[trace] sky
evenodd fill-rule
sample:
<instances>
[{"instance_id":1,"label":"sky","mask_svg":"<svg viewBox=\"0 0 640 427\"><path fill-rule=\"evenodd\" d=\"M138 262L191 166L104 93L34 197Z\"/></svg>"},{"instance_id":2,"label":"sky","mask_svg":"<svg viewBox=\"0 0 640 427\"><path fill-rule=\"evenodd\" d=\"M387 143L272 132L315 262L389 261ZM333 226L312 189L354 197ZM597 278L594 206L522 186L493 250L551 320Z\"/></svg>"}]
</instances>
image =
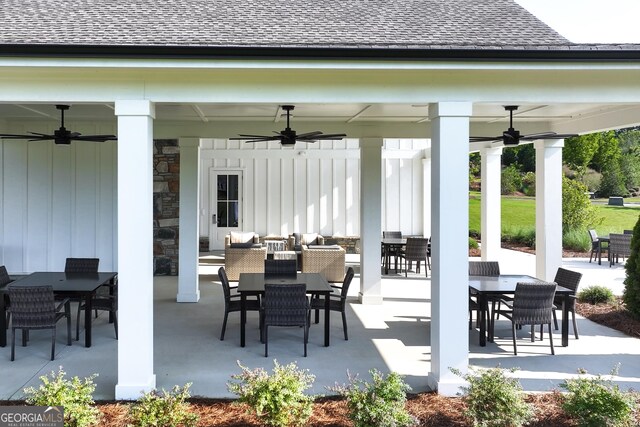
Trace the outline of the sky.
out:
<instances>
[{"instance_id":1,"label":"sky","mask_svg":"<svg viewBox=\"0 0 640 427\"><path fill-rule=\"evenodd\" d=\"M569 40L576 43L640 43L640 0L514 0L519 4Z\"/></svg>"}]
</instances>

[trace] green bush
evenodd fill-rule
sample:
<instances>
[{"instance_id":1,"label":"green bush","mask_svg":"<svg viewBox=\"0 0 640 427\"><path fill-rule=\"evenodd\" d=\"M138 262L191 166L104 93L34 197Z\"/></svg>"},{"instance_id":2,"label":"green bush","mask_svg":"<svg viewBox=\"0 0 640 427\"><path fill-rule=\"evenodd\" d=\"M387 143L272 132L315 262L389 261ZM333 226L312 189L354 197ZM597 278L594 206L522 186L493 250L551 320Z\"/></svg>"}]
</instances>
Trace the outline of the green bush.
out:
<instances>
[{"instance_id":1,"label":"green bush","mask_svg":"<svg viewBox=\"0 0 640 427\"><path fill-rule=\"evenodd\" d=\"M471 237L469 237L469 249L477 249L479 248L479 244L478 244L477 240Z\"/></svg>"},{"instance_id":2,"label":"green bush","mask_svg":"<svg viewBox=\"0 0 640 427\"><path fill-rule=\"evenodd\" d=\"M580 426L591 427L599 427L628 426L632 425L632 415L635 409L635 401L631 394L621 392L617 385L613 384L611 380L605 379L599 376L588 378L583 376L566 380L559 386L568 391L563 400L562 406L565 412L576 420ZM611 375L617 375L617 368L613 369ZM585 370L580 370L579 374L586 374Z\"/></svg>"},{"instance_id":3,"label":"green bush","mask_svg":"<svg viewBox=\"0 0 640 427\"><path fill-rule=\"evenodd\" d=\"M599 197L621 196L624 197L628 196L628 192L625 185L625 178L618 163L612 163L606 167L608 168L602 170L602 177L598 193Z\"/></svg>"},{"instance_id":4,"label":"green bush","mask_svg":"<svg viewBox=\"0 0 640 427\"><path fill-rule=\"evenodd\" d=\"M536 235L536 231L534 226L513 226L509 227L502 227L502 235L501 239L505 242L516 243L522 244L531 247L535 247Z\"/></svg>"},{"instance_id":5,"label":"green bush","mask_svg":"<svg viewBox=\"0 0 640 427\"><path fill-rule=\"evenodd\" d=\"M587 187L580 182L563 177L562 186L562 223L564 232L575 230L585 229L594 227L602 223L603 218L598 218L596 208L592 204L587 193Z\"/></svg>"},{"instance_id":6,"label":"green bush","mask_svg":"<svg viewBox=\"0 0 640 427\"><path fill-rule=\"evenodd\" d=\"M174 427L183 426L185 427L197 425L199 417L198 415L189 411L190 404L185 401L190 397L188 390L191 385L190 382L183 387L175 386L170 392L163 389L162 391L153 390L144 394L138 401L129 408L129 415L132 421L132 425L144 427Z\"/></svg>"},{"instance_id":7,"label":"green bush","mask_svg":"<svg viewBox=\"0 0 640 427\"><path fill-rule=\"evenodd\" d=\"M563 248L582 252L586 252L590 251L592 245L590 237L586 229L571 229L563 232Z\"/></svg>"},{"instance_id":8,"label":"green bush","mask_svg":"<svg viewBox=\"0 0 640 427\"><path fill-rule=\"evenodd\" d=\"M536 177L534 172L526 172L522 178L522 190L525 195L531 197L535 196L536 192Z\"/></svg>"},{"instance_id":9,"label":"green bush","mask_svg":"<svg viewBox=\"0 0 640 427\"><path fill-rule=\"evenodd\" d=\"M459 370L453 369L450 370L461 377L470 384L461 388L463 392L463 399L466 404L465 416L471 419L475 426L488 427L505 427L520 426L526 424L533 416L532 406L525 402L524 396L521 385L517 379L506 376L503 369L495 368L472 371L463 375ZM509 371L514 372L515 368Z\"/></svg>"},{"instance_id":10,"label":"green bush","mask_svg":"<svg viewBox=\"0 0 640 427\"><path fill-rule=\"evenodd\" d=\"M513 164L502 170L501 179L501 194L513 194L520 190L522 186L522 175L518 168Z\"/></svg>"},{"instance_id":11,"label":"green bush","mask_svg":"<svg viewBox=\"0 0 640 427\"><path fill-rule=\"evenodd\" d=\"M78 427L95 425L99 422L100 411L93 406L94 402L92 395L95 390L95 385L92 380L98 375L96 374L81 380L76 376L69 380L65 378L66 374L60 366L58 373L51 372L50 376L40 376L42 383L39 388L29 387L23 390L26 396L26 401L29 405L42 406L60 406L64 407L64 426Z\"/></svg>"},{"instance_id":12,"label":"green bush","mask_svg":"<svg viewBox=\"0 0 640 427\"><path fill-rule=\"evenodd\" d=\"M578 292L578 301L593 304L597 304L611 302L615 299L613 293L609 288L602 286L590 286Z\"/></svg>"},{"instance_id":13,"label":"green bush","mask_svg":"<svg viewBox=\"0 0 640 427\"><path fill-rule=\"evenodd\" d=\"M354 427L400 427L417 425L417 420L405 409L406 399L406 393L411 388L405 383L400 375L394 372L389 373L386 378L378 371L373 369L369 371L372 379L371 383L361 380L356 376L349 376L349 384L347 385L333 387L332 390L337 392L346 398L349 411L349 418L354 423Z\"/></svg>"},{"instance_id":14,"label":"green bush","mask_svg":"<svg viewBox=\"0 0 640 427\"><path fill-rule=\"evenodd\" d=\"M284 366L279 365L274 359L274 368L271 376L262 368L257 368L253 371L237 362L242 371L241 374L232 375L232 378L240 382L229 382L227 386L229 391L239 396L238 402L247 404L265 424L273 426L296 426L305 424L311 415L313 406L313 398L304 394L305 390L311 387L316 376L308 374L308 370L299 370L294 362Z\"/></svg>"},{"instance_id":15,"label":"green bush","mask_svg":"<svg viewBox=\"0 0 640 427\"><path fill-rule=\"evenodd\" d=\"M633 229L633 235L631 241L631 250L630 255L625 265L626 275L624 282L625 287L623 295L623 299L627 309L636 317L640 317L640 232L640 215Z\"/></svg>"}]
</instances>

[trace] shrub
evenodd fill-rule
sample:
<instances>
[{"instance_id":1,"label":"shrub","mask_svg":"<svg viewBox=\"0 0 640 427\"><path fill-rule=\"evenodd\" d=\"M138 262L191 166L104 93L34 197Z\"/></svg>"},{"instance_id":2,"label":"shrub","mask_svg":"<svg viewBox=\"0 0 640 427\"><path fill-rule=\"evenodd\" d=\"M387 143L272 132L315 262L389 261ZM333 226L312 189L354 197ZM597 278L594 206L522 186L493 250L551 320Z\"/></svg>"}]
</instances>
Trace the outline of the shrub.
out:
<instances>
[{"instance_id":1,"label":"shrub","mask_svg":"<svg viewBox=\"0 0 640 427\"><path fill-rule=\"evenodd\" d=\"M65 378L66 374L60 366L58 373L52 371L50 376L40 376L42 383L37 390L33 386L23 390L26 396L26 402L31 405L42 406L64 406L64 425L69 426L78 427L94 425L99 421L100 411L93 406L94 402L92 395L95 390L95 385L92 380L98 375L96 374L81 380L76 376L69 380Z\"/></svg>"},{"instance_id":2,"label":"shrub","mask_svg":"<svg viewBox=\"0 0 640 427\"><path fill-rule=\"evenodd\" d=\"M525 195L531 197L535 196L536 192L536 177L534 172L526 172L522 179L522 190Z\"/></svg>"},{"instance_id":3,"label":"shrub","mask_svg":"<svg viewBox=\"0 0 640 427\"><path fill-rule=\"evenodd\" d=\"M399 427L417 425L417 420L405 409L406 399L406 393L411 388L403 381L402 376L394 372L389 373L386 378L377 370L373 369L369 371L372 378L371 384L362 380L355 376L349 375L349 384L331 388L346 398L349 411L349 417L353 422L355 427Z\"/></svg>"},{"instance_id":4,"label":"shrub","mask_svg":"<svg viewBox=\"0 0 640 427\"><path fill-rule=\"evenodd\" d=\"M512 226L510 227L503 227L502 232L502 241L507 242L515 243L519 243L531 247L535 247L536 233L534 226Z\"/></svg>"},{"instance_id":5,"label":"shrub","mask_svg":"<svg viewBox=\"0 0 640 427\"><path fill-rule=\"evenodd\" d=\"M512 194L520 190L522 186L522 177L521 173L515 165L516 164L512 164L502 170L501 181L501 194Z\"/></svg>"},{"instance_id":6,"label":"shrub","mask_svg":"<svg viewBox=\"0 0 640 427\"><path fill-rule=\"evenodd\" d=\"M479 244L478 244L477 240L471 237L469 237L469 241L468 246L469 244L469 249L477 249L479 248Z\"/></svg>"},{"instance_id":7,"label":"shrub","mask_svg":"<svg viewBox=\"0 0 640 427\"><path fill-rule=\"evenodd\" d=\"M581 376L577 378L566 380L559 386L568 391L563 400L562 406L565 412L576 420L580 426L592 427L601 426L622 426L631 425L633 412L635 408L635 402L632 395L620 391L617 385L613 384L611 380L605 379L599 375L591 378ZM617 375L617 366L610 374ZM580 370L579 374L586 374L585 370Z\"/></svg>"},{"instance_id":8,"label":"shrub","mask_svg":"<svg viewBox=\"0 0 640 427\"><path fill-rule=\"evenodd\" d=\"M598 193L600 197L620 196L624 197L628 196L628 192L625 186L625 178L622 173L620 166L616 163L612 163L602 170L602 177Z\"/></svg>"},{"instance_id":9,"label":"shrub","mask_svg":"<svg viewBox=\"0 0 640 427\"><path fill-rule=\"evenodd\" d=\"M612 292L609 288L603 286L599 286L590 286L582 290L578 294L578 301L585 302L596 305L595 304L611 302L614 300L614 296Z\"/></svg>"},{"instance_id":10,"label":"shrub","mask_svg":"<svg viewBox=\"0 0 640 427\"><path fill-rule=\"evenodd\" d=\"M568 249L576 250L577 251L586 252L590 250L592 245L590 237L586 229L571 229L563 232L563 248Z\"/></svg>"},{"instance_id":11,"label":"shrub","mask_svg":"<svg viewBox=\"0 0 640 427\"><path fill-rule=\"evenodd\" d=\"M474 425L485 427L503 427L519 426L527 423L533 417L533 408L525 402L521 386L517 378L510 378L506 376L503 369L495 368L471 371L463 376L458 369L451 369L455 374L460 376L469 383L469 386L461 388L464 394L463 399L466 404L465 416L473 420ZM514 372L516 368L509 371Z\"/></svg>"},{"instance_id":12,"label":"shrub","mask_svg":"<svg viewBox=\"0 0 640 427\"><path fill-rule=\"evenodd\" d=\"M631 248L630 255L625 265L626 275L624 282L625 288L624 287L623 300L628 310L636 317L640 317L640 216L634 227L631 242Z\"/></svg>"},{"instance_id":13,"label":"shrub","mask_svg":"<svg viewBox=\"0 0 640 427\"><path fill-rule=\"evenodd\" d=\"M587 192L587 187L580 182L563 177L562 186L562 222L564 233L573 230L578 230L593 227L602 223L603 218L598 218L596 208L592 205Z\"/></svg>"},{"instance_id":14,"label":"shrub","mask_svg":"<svg viewBox=\"0 0 640 427\"><path fill-rule=\"evenodd\" d=\"M257 368L253 371L237 362L242 371L241 374L232 375L232 378L240 382L229 382L227 386L229 391L239 396L238 402L247 404L265 424L273 426L282 426L303 425L311 415L313 401L312 397L304 394L305 390L311 387L315 377L306 370L299 370L294 362L283 367L274 359L274 368L271 376L262 368Z\"/></svg>"},{"instance_id":15,"label":"shrub","mask_svg":"<svg viewBox=\"0 0 640 427\"><path fill-rule=\"evenodd\" d=\"M186 401L190 396L188 390L192 383L188 383L184 387L176 386L169 392L163 389L162 391L153 390L144 394L139 401L130 407L129 414L134 426L155 427L163 427L194 426L197 424L199 416L189 411L189 405Z\"/></svg>"}]
</instances>

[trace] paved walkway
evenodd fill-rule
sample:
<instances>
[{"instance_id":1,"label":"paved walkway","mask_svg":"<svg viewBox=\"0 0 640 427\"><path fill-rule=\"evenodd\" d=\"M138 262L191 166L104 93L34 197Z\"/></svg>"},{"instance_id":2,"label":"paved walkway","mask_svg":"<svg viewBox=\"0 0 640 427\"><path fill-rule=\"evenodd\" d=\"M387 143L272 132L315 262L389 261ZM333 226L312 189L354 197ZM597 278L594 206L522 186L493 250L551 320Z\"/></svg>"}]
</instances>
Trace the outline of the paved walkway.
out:
<instances>
[{"instance_id":1,"label":"paved walkway","mask_svg":"<svg viewBox=\"0 0 640 427\"><path fill-rule=\"evenodd\" d=\"M375 306L359 304L356 299L360 284L358 274L352 284L348 309L349 341L344 341L340 316L333 314L331 318L331 347L323 347L322 326L311 326L308 358L302 357L302 332L296 328L275 328L270 335L270 358L263 358L264 347L260 343L255 312L248 315L247 347L239 347L239 313L230 313L225 342L219 340L224 305L221 287L215 275L222 257L211 255L201 259L201 301L196 304L176 304L177 277L156 277L154 281L155 350L154 362L158 388L170 389L173 385L193 382L192 394L210 397L232 397L225 387L231 375L239 372L237 361L252 368L262 366L270 370L275 359L280 363L297 362L300 367L309 369L317 377L312 393L330 394L326 387L347 381L347 372L368 378L368 369L375 368L387 372L392 370L404 375L415 391L426 391L426 378L430 368L430 280L421 275L385 275L382 282L384 304ZM550 356L548 341L531 343L522 337L518 356L513 356L509 324L498 321L496 342L480 348L476 330L469 332L470 365L477 367L518 367L517 376L527 391L551 391L565 378L575 375L578 368L584 368L594 374L608 374L617 362L621 364L616 380L624 388L640 388L640 341L579 317L580 340L571 339L568 347L556 347L556 356ZM59 328L56 361L49 361L50 342L45 332L33 331L29 346L16 348L16 362L9 362L10 347L0 348L0 399L20 399L23 387L39 384L38 377L63 366L68 374L83 377L99 372L95 399L113 399L117 375L117 344L112 326L102 314L94 323L94 346L88 350L76 342L70 347L65 346L65 328ZM604 284L620 293L624 269L620 266L589 264L588 260L572 259L566 261L566 266L584 272L583 284ZM504 273L534 273L534 256L505 250L501 254L500 265ZM358 256L348 256L347 262L358 267ZM554 336L556 344L561 343L558 331Z\"/></svg>"}]
</instances>

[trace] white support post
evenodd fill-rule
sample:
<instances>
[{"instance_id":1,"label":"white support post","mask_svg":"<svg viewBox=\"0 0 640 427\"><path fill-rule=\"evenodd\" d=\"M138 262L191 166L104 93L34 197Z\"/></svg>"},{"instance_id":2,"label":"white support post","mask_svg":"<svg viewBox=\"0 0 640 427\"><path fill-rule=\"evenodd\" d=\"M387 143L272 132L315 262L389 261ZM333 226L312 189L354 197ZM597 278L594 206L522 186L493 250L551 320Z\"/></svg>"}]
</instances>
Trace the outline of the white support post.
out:
<instances>
[{"instance_id":1,"label":"white support post","mask_svg":"<svg viewBox=\"0 0 640 427\"><path fill-rule=\"evenodd\" d=\"M423 236L428 238L432 236L431 229L431 174L432 167L431 154L431 148L425 150L425 157L422 162L423 166Z\"/></svg>"},{"instance_id":2,"label":"white support post","mask_svg":"<svg viewBox=\"0 0 640 427\"><path fill-rule=\"evenodd\" d=\"M382 205L382 154L383 138L361 138L360 143L360 164L361 205L360 209L361 239L361 272L359 301L364 304L382 304L381 279L380 244L382 229L381 209Z\"/></svg>"},{"instance_id":3,"label":"white support post","mask_svg":"<svg viewBox=\"0 0 640 427\"><path fill-rule=\"evenodd\" d=\"M450 368L456 368L465 374L468 364L468 217L468 175L469 119L472 113L472 105L468 102L443 102L429 105L429 111L432 127L432 183L432 263L431 296L432 317L431 326L431 371L428 378L430 387L437 389L439 394L450 396L456 395L465 381L451 372Z\"/></svg>"},{"instance_id":4,"label":"white support post","mask_svg":"<svg viewBox=\"0 0 640 427\"><path fill-rule=\"evenodd\" d=\"M534 145L536 152L536 277L543 280L552 281L558 269L562 264L562 148L565 144L563 139L535 141Z\"/></svg>"},{"instance_id":5,"label":"white support post","mask_svg":"<svg viewBox=\"0 0 640 427\"><path fill-rule=\"evenodd\" d=\"M115 102L115 113L118 118L118 262L119 297L118 316L120 324L118 346L118 379L115 391L116 399L138 399L143 391L149 391L155 388L156 381L153 362L153 214L152 210L153 190L153 130L154 104L146 100L124 100Z\"/></svg>"},{"instance_id":6,"label":"white support post","mask_svg":"<svg viewBox=\"0 0 640 427\"><path fill-rule=\"evenodd\" d=\"M497 261L499 258L499 254L501 246L501 163L502 147L496 148L484 148L480 150L481 160L481 257L482 261Z\"/></svg>"},{"instance_id":7,"label":"white support post","mask_svg":"<svg viewBox=\"0 0 640 427\"><path fill-rule=\"evenodd\" d=\"M200 140L196 138L179 138L180 154L180 169L179 234L179 272L177 302L198 302L200 297L198 274L199 240L199 176L200 154Z\"/></svg>"}]
</instances>

